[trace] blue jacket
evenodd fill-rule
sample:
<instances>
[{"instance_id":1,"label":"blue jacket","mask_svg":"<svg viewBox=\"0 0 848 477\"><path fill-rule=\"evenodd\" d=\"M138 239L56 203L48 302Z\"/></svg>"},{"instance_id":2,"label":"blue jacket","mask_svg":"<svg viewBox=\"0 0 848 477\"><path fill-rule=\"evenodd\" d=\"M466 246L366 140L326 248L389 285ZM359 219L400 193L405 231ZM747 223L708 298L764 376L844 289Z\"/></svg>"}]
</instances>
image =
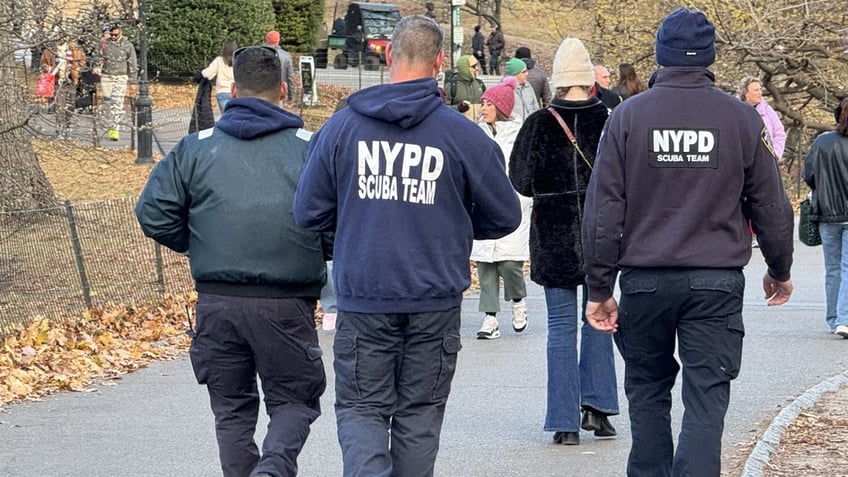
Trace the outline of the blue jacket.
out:
<instances>
[{"instance_id":1,"label":"blue jacket","mask_svg":"<svg viewBox=\"0 0 848 477\"><path fill-rule=\"evenodd\" d=\"M191 271L198 291L226 295L270 297L318 297L326 276L320 234L297 227L290 212L297 181L306 157L309 134L301 129L303 123L300 118L269 103L255 98L238 98L231 101L216 127L184 137L153 170L134 211L145 234L165 246L179 252L190 252Z\"/></svg>"},{"instance_id":2,"label":"blue jacket","mask_svg":"<svg viewBox=\"0 0 848 477\"><path fill-rule=\"evenodd\" d=\"M293 203L296 222L309 229L336 232L333 273L339 310L366 313L404 313L439 311L458 306L470 281L469 256L473 239L497 239L515 230L521 221L520 204L505 173L503 155L495 142L487 138L477 125L442 103L435 79L425 79L370 87L349 96L347 108L336 113L314 136Z\"/></svg>"}]
</instances>

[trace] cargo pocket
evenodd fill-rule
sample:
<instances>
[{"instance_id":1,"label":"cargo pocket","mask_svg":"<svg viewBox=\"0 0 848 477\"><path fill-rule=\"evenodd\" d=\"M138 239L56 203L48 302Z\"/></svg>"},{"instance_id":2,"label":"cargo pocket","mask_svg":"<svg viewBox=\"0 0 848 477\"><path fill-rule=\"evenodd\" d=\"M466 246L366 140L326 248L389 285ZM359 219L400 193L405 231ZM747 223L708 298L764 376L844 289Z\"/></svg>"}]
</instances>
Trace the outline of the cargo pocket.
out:
<instances>
[{"instance_id":1,"label":"cargo pocket","mask_svg":"<svg viewBox=\"0 0 848 477\"><path fill-rule=\"evenodd\" d=\"M461 340L459 334L444 335L441 348L439 373L433 394L433 399L441 400L447 398L450 392L452 379L455 373L458 354L461 348Z\"/></svg>"},{"instance_id":2,"label":"cargo pocket","mask_svg":"<svg viewBox=\"0 0 848 477\"><path fill-rule=\"evenodd\" d=\"M724 331L726 336L717 343L716 358L718 362L718 366L721 371L729 380L733 380L738 376L741 366L742 350L744 333L744 328L743 319L741 314L732 314L727 317L727 322Z\"/></svg>"},{"instance_id":3,"label":"cargo pocket","mask_svg":"<svg viewBox=\"0 0 848 477\"><path fill-rule=\"evenodd\" d=\"M361 394L357 379L357 355L356 340L355 336L351 336L336 334L333 345L334 359L335 382L337 399L340 403L351 400L357 400L361 398Z\"/></svg>"},{"instance_id":4,"label":"cargo pocket","mask_svg":"<svg viewBox=\"0 0 848 477\"><path fill-rule=\"evenodd\" d=\"M306 348L306 355L308 362L308 370L305 374L304 379L308 380L306 388L308 392L307 400L319 398L325 390L326 386L326 377L322 357L323 353L320 347L309 344Z\"/></svg>"},{"instance_id":5,"label":"cargo pocket","mask_svg":"<svg viewBox=\"0 0 848 477\"><path fill-rule=\"evenodd\" d=\"M208 360L209 359L208 354L203 346L200 344L203 342L197 337L193 338L190 346L189 355L195 377L198 383L202 385L207 384L209 375Z\"/></svg>"},{"instance_id":6,"label":"cargo pocket","mask_svg":"<svg viewBox=\"0 0 848 477\"><path fill-rule=\"evenodd\" d=\"M619 284L622 296L620 300L618 321L619 331L612 336L621 356L630 358L628 352L644 349L646 345L645 338L636 333L627 333L635 328L634 315L643 310L655 307L649 300L654 300L658 287L658 279L654 276L634 275L624 271L619 280Z\"/></svg>"}]
</instances>

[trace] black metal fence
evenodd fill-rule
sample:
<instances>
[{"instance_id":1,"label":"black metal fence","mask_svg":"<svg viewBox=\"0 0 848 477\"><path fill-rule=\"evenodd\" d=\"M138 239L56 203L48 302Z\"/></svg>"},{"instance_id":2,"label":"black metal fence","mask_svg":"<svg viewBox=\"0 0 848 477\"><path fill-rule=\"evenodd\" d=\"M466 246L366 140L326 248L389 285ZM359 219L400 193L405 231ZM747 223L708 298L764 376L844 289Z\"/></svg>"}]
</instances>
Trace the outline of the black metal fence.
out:
<instances>
[{"instance_id":1,"label":"black metal fence","mask_svg":"<svg viewBox=\"0 0 848 477\"><path fill-rule=\"evenodd\" d=\"M162 247L143 236L132 211L136 197L81 204L67 202L60 208L0 214L0 336L35 317L58 318L79 315L93 306L105 305L111 302L134 303L160 299L167 293L185 293L193 288L187 258Z\"/></svg>"}]
</instances>

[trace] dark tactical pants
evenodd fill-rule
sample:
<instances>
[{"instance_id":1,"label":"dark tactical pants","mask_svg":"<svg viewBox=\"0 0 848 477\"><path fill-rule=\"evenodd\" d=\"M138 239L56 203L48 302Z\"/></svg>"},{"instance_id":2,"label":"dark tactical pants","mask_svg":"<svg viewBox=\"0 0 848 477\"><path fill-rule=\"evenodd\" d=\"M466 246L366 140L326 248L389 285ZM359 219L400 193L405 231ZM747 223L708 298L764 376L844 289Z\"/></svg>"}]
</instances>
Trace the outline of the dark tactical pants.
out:
<instances>
[{"instance_id":1,"label":"dark tactical pants","mask_svg":"<svg viewBox=\"0 0 848 477\"><path fill-rule=\"evenodd\" d=\"M371 314L339 312L334 344L334 361L338 436L342 451L345 477L428 477L433 475L443 418L460 347L460 307L444 311L424 313Z\"/></svg>"},{"instance_id":2,"label":"dark tactical pants","mask_svg":"<svg viewBox=\"0 0 848 477\"><path fill-rule=\"evenodd\" d=\"M627 471L629 477L701 476L716 477L720 475L721 441L730 392L730 383L739 373L744 332L742 313L744 276L741 270L723 269L632 269L622 273L620 279L621 294L618 332L613 336L625 363L625 390L629 403L632 439ZM676 338L678 353L683 366L682 398L685 409L676 453L674 452L670 418L672 403L671 391L680 367L674 356Z\"/></svg>"},{"instance_id":3,"label":"dark tactical pants","mask_svg":"<svg viewBox=\"0 0 848 477\"><path fill-rule=\"evenodd\" d=\"M319 398L325 388L325 375L313 317L315 299L287 298L283 299L228 296L199 293L197 307L197 334L191 344L190 357L198 383L207 385L215 421L220 460L224 477L246 477L263 472L276 477L294 476L297 472L297 458L310 431L310 425L320 414ZM259 399L256 376L261 378L266 410L270 421L260 457L254 438L258 415Z\"/></svg>"}]
</instances>

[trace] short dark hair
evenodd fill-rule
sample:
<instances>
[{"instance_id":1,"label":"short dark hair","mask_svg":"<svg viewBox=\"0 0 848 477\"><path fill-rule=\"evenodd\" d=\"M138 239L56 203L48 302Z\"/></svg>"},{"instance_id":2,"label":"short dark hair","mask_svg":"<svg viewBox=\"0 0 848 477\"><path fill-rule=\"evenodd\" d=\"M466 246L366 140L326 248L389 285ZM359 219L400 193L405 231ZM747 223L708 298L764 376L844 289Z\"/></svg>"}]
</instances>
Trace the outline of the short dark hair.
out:
<instances>
[{"instance_id":1,"label":"short dark hair","mask_svg":"<svg viewBox=\"0 0 848 477\"><path fill-rule=\"evenodd\" d=\"M242 96L263 96L279 94L282 79L281 64L275 49L267 46L251 46L237 49L233 54L233 67L234 81Z\"/></svg>"}]
</instances>

